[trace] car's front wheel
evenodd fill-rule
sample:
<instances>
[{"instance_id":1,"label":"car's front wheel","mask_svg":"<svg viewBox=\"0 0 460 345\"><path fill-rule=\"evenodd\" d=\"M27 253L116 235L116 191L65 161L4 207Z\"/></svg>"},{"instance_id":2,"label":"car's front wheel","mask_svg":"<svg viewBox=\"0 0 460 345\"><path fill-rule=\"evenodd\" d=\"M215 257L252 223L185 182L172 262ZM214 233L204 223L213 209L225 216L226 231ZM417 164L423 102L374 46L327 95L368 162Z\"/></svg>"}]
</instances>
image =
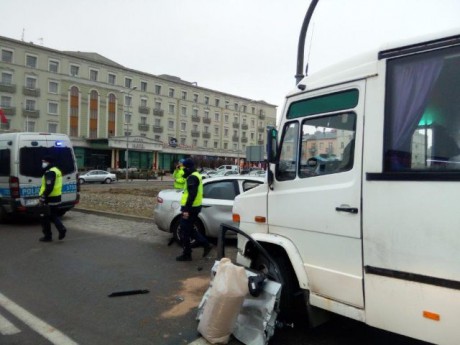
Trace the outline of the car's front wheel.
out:
<instances>
[{"instance_id":1,"label":"car's front wheel","mask_svg":"<svg viewBox=\"0 0 460 345\"><path fill-rule=\"evenodd\" d=\"M109 178L106 178L104 182L107 184L109 184L113 181Z\"/></svg>"},{"instance_id":2,"label":"car's front wheel","mask_svg":"<svg viewBox=\"0 0 460 345\"><path fill-rule=\"evenodd\" d=\"M174 220L174 221L171 227L172 233L177 243L181 245L182 243L182 239L180 225L180 217L179 217ZM195 222L194 227L194 231L198 231L199 232L204 236L205 236L205 230L203 225L201 221L199 219ZM198 244L196 240L193 236L191 236L190 241L191 246L196 248Z\"/></svg>"}]
</instances>

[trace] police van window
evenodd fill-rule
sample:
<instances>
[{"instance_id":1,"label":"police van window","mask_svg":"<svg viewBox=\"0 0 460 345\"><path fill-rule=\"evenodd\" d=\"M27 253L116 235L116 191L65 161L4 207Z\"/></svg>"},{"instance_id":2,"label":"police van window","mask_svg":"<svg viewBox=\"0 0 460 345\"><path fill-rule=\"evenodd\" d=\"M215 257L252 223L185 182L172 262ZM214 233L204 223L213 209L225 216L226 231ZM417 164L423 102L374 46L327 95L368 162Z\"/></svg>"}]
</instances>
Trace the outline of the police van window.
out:
<instances>
[{"instance_id":1,"label":"police van window","mask_svg":"<svg viewBox=\"0 0 460 345\"><path fill-rule=\"evenodd\" d=\"M276 180L283 181L295 179L296 175L297 163L298 146L299 126L298 122L290 122L285 125L282 136L282 140L280 144L279 163L276 168Z\"/></svg>"},{"instance_id":2,"label":"police van window","mask_svg":"<svg viewBox=\"0 0 460 345\"><path fill-rule=\"evenodd\" d=\"M437 50L427 53L389 60L387 64L387 82L385 116L384 162L384 171L393 173L410 172L415 173L420 172L427 173L460 172L460 101L460 47Z\"/></svg>"},{"instance_id":3,"label":"police van window","mask_svg":"<svg viewBox=\"0 0 460 345\"><path fill-rule=\"evenodd\" d=\"M356 121L356 113L349 112L333 115L307 119L302 122L302 133L300 151L299 177L303 178L321 175L332 174L347 171L352 169L354 161L354 149Z\"/></svg>"},{"instance_id":4,"label":"police van window","mask_svg":"<svg viewBox=\"0 0 460 345\"><path fill-rule=\"evenodd\" d=\"M65 147L56 148L36 147L24 147L20 149L20 174L25 176L36 177L40 177L43 175L43 171L41 167L42 162L41 161L42 157L49 155L55 159L56 166L60 169L63 175L69 174L75 172L75 166L71 148Z\"/></svg>"},{"instance_id":5,"label":"police van window","mask_svg":"<svg viewBox=\"0 0 460 345\"><path fill-rule=\"evenodd\" d=\"M10 150L8 149L1 149L0 152L0 176L10 176Z\"/></svg>"}]
</instances>

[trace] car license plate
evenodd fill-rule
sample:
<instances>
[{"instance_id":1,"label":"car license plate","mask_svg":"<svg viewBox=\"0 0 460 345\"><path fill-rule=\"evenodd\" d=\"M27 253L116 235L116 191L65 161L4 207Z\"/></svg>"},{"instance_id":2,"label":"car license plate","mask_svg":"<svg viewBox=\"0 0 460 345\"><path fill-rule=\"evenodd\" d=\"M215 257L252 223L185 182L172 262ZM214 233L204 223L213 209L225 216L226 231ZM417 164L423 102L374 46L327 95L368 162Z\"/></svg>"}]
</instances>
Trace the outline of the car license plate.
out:
<instances>
[{"instance_id":1,"label":"car license plate","mask_svg":"<svg viewBox=\"0 0 460 345\"><path fill-rule=\"evenodd\" d=\"M39 201L39 199L37 198L33 199L25 199L25 206L34 206L38 205Z\"/></svg>"}]
</instances>

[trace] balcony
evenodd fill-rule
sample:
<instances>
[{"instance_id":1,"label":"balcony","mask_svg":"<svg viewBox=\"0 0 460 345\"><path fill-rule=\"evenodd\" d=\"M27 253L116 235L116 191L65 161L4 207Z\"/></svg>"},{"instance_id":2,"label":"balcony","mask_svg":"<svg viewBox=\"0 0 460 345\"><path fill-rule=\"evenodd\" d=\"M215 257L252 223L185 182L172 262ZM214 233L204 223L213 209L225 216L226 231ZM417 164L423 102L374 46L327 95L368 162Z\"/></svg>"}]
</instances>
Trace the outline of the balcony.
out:
<instances>
[{"instance_id":1,"label":"balcony","mask_svg":"<svg viewBox=\"0 0 460 345\"><path fill-rule=\"evenodd\" d=\"M39 110L31 110L23 109L22 114L25 117L34 118L38 118L40 114Z\"/></svg>"},{"instance_id":2,"label":"balcony","mask_svg":"<svg viewBox=\"0 0 460 345\"><path fill-rule=\"evenodd\" d=\"M193 123L194 122L198 122L199 124L200 120L200 117L198 116L192 116L191 118Z\"/></svg>"},{"instance_id":3,"label":"balcony","mask_svg":"<svg viewBox=\"0 0 460 345\"><path fill-rule=\"evenodd\" d=\"M234 129L239 129L239 123L237 122L233 122L232 126L233 126Z\"/></svg>"},{"instance_id":4,"label":"balcony","mask_svg":"<svg viewBox=\"0 0 460 345\"><path fill-rule=\"evenodd\" d=\"M247 143L248 141L248 137L242 137L241 140L242 143Z\"/></svg>"},{"instance_id":5,"label":"balcony","mask_svg":"<svg viewBox=\"0 0 460 345\"><path fill-rule=\"evenodd\" d=\"M264 127L258 127L258 132L260 133L264 133L265 129Z\"/></svg>"},{"instance_id":6,"label":"balcony","mask_svg":"<svg viewBox=\"0 0 460 345\"><path fill-rule=\"evenodd\" d=\"M211 133L209 132L203 132L202 134L202 138L209 139L211 138Z\"/></svg>"},{"instance_id":7,"label":"balcony","mask_svg":"<svg viewBox=\"0 0 460 345\"><path fill-rule=\"evenodd\" d=\"M150 108L148 107L143 106L139 106L138 111L140 112L138 113L145 114L149 114L150 112Z\"/></svg>"},{"instance_id":8,"label":"balcony","mask_svg":"<svg viewBox=\"0 0 460 345\"><path fill-rule=\"evenodd\" d=\"M210 124L211 123L211 119L208 117L204 117L203 119L203 123L206 124Z\"/></svg>"},{"instance_id":9,"label":"balcony","mask_svg":"<svg viewBox=\"0 0 460 345\"><path fill-rule=\"evenodd\" d=\"M193 131L192 129L191 134L191 136L197 138L200 136L200 131Z\"/></svg>"},{"instance_id":10,"label":"balcony","mask_svg":"<svg viewBox=\"0 0 460 345\"><path fill-rule=\"evenodd\" d=\"M160 116L164 116L164 111L162 109L158 109L154 108L153 111L153 115Z\"/></svg>"},{"instance_id":11,"label":"balcony","mask_svg":"<svg viewBox=\"0 0 460 345\"><path fill-rule=\"evenodd\" d=\"M265 114L259 114L258 118L261 120L264 120L265 118Z\"/></svg>"},{"instance_id":12,"label":"balcony","mask_svg":"<svg viewBox=\"0 0 460 345\"><path fill-rule=\"evenodd\" d=\"M161 126L153 126L153 132L156 133L163 133L163 127Z\"/></svg>"},{"instance_id":13,"label":"balcony","mask_svg":"<svg viewBox=\"0 0 460 345\"><path fill-rule=\"evenodd\" d=\"M258 145L264 145L264 140L258 140Z\"/></svg>"},{"instance_id":14,"label":"balcony","mask_svg":"<svg viewBox=\"0 0 460 345\"><path fill-rule=\"evenodd\" d=\"M248 124L242 124L241 129L244 130L248 130Z\"/></svg>"},{"instance_id":15,"label":"balcony","mask_svg":"<svg viewBox=\"0 0 460 345\"><path fill-rule=\"evenodd\" d=\"M40 89L33 89L25 87L23 87L23 95L33 97L40 97Z\"/></svg>"},{"instance_id":16,"label":"balcony","mask_svg":"<svg viewBox=\"0 0 460 345\"><path fill-rule=\"evenodd\" d=\"M234 142L238 142L239 140L239 136L232 136L232 141Z\"/></svg>"},{"instance_id":17,"label":"balcony","mask_svg":"<svg viewBox=\"0 0 460 345\"><path fill-rule=\"evenodd\" d=\"M16 113L16 107L5 107L0 105L0 108L2 108L4 112L5 115L15 115Z\"/></svg>"},{"instance_id":18,"label":"balcony","mask_svg":"<svg viewBox=\"0 0 460 345\"><path fill-rule=\"evenodd\" d=\"M148 131L150 126L147 124L140 124L142 123L138 124L138 129L141 131Z\"/></svg>"},{"instance_id":19,"label":"balcony","mask_svg":"<svg viewBox=\"0 0 460 345\"><path fill-rule=\"evenodd\" d=\"M11 93L16 93L16 85L10 84L6 84L0 83L0 92Z\"/></svg>"}]
</instances>

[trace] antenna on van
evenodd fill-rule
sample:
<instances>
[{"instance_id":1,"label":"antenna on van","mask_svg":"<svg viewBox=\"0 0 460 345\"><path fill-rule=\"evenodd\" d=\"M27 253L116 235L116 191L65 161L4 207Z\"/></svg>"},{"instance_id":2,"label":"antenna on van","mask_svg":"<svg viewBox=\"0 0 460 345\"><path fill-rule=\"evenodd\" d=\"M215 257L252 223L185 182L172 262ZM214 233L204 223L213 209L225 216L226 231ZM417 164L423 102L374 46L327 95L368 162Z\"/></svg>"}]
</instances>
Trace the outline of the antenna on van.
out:
<instances>
[{"instance_id":1,"label":"antenna on van","mask_svg":"<svg viewBox=\"0 0 460 345\"><path fill-rule=\"evenodd\" d=\"M296 79L296 85L306 76L303 74L304 60L304 55L306 35L311 18L313 14L315 8L319 0L312 0L305 16L302 26L299 38L298 46L297 63L297 68L295 77ZM309 68L307 66L306 70Z\"/></svg>"}]
</instances>

